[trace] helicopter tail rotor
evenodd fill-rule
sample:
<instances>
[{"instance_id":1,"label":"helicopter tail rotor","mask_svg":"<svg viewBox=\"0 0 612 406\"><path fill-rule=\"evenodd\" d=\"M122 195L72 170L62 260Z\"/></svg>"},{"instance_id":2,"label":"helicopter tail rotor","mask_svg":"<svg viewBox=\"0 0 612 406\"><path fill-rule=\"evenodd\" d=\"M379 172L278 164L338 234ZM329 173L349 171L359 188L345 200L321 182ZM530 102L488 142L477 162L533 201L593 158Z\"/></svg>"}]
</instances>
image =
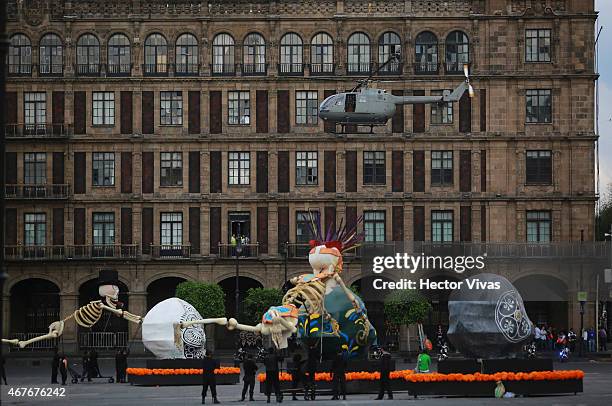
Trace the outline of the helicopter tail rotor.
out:
<instances>
[{"instance_id":1,"label":"helicopter tail rotor","mask_svg":"<svg viewBox=\"0 0 612 406\"><path fill-rule=\"evenodd\" d=\"M466 80L466 85L467 83L468 89L469 97L472 98L474 97L475 93L473 88L471 84L470 85L469 70L469 66L467 63L463 65L463 69Z\"/></svg>"}]
</instances>

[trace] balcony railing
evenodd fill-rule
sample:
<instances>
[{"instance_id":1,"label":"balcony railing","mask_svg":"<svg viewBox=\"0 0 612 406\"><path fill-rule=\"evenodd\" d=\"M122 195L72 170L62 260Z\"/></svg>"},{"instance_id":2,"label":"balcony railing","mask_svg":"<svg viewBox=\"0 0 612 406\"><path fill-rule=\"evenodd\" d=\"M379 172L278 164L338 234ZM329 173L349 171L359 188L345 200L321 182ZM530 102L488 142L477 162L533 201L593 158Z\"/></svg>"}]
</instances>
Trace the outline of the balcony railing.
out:
<instances>
[{"instance_id":1,"label":"balcony railing","mask_svg":"<svg viewBox=\"0 0 612 406\"><path fill-rule=\"evenodd\" d=\"M304 63L278 63L278 74L284 76L304 76Z\"/></svg>"},{"instance_id":2,"label":"balcony railing","mask_svg":"<svg viewBox=\"0 0 612 406\"><path fill-rule=\"evenodd\" d=\"M39 71L39 75L44 76L62 76L64 72L64 68L63 64L40 64L39 66L38 64Z\"/></svg>"},{"instance_id":3,"label":"balcony railing","mask_svg":"<svg viewBox=\"0 0 612 406\"><path fill-rule=\"evenodd\" d=\"M334 75L335 73L335 64L333 63L314 63L310 64L310 75L315 76Z\"/></svg>"},{"instance_id":4,"label":"balcony railing","mask_svg":"<svg viewBox=\"0 0 612 406\"><path fill-rule=\"evenodd\" d=\"M199 64L175 64L175 75L178 76L195 76L199 75L200 67L199 69Z\"/></svg>"},{"instance_id":5,"label":"balcony railing","mask_svg":"<svg viewBox=\"0 0 612 406\"><path fill-rule=\"evenodd\" d=\"M188 245L152 245L150 250L152 258L167 259L189 259L191 254L190 251L192 246Z\"/></svg>"},{"instance_id":6,"label":"balcony railing","mask_svg":"<svg viewBox=\"0 0 612 406\"><path fill-rule=\"evenodd\" d=\"M87 332L85 333L80 333L78 337L78 344L80 349L110 349L123 348L128 346L128 332Z\"/></svg>"},{"instance_id":7,"label":"balcony railing","mask_svg":"<svg viewBox=\"0 0 612 406\"><path fill-rule=\"evenodd\" d=\"M403 68L403 64L399 62L390 62L390 63L383 67L378 71L378 75L398 75L402 74Z\"/></svg>"},{"instance_id":8,"label":"balcony railing","mask_svg":"<svg viewBox=\"0 0 612 406\"><path fill-rule=\"evenodd\" d=\"M455 74L463 74L464 64L468 64L469 66L469 62L448 62L448 60L445 64L445 73L450 75Z\"/></svg>"},{"instance_id":9,"label":"balcony railing","mask_svg":"<svg viewBox=\"0 0 612 406\"><path fill-rule=\"evenodd\" d=\"M106 64L106 75L112 77L126 77L131 75L132 64Z\"/></svg>"},{"instance_id":10,"label":"balcony railing","mask_svg":"<svg viewBox=\"0 0 612 406\"><path fill-rule=\"evenodd\" d=\"M241 64L241 72L243 76L263 76L267 75L267 63L253 63L251 64Z\"/></svg>"},{"instance_id":11,"label":"balcony railing","mask_svg":"<svg viewBox=\"0 0 612 406\"><path fill-rule=\"evenodd\" d=\"M75 72L77 76L89 76L93 77L100 76L101 69L101 65L99 64L76 64L75 67Z\"/></svg>"},{"instance_id":12,"label":"balcony railing","mask_svg":"<svg viewBox=\"0 0 612 406\"><path fill-rule=\"evenodd\" d=\"M66 184L8 184L5 189L7 198L12 199L67 199L70 193L70 185Z\"/></svg>"},{"instance_id":13,"label":"balcony railing","mask_svg":"<svg viewBox=\"0 0 612 406\"><path fill-rule=\"evenodd\" d=\"M8 67L8 72L9 76L31 76L32 74L32 65L30 64L9 64Z\"/></svg>"},{"instance_id":14,"label":"balcony railing","mask_svg":"<svg viewBox=\"0 0 612 406\"><path fill-rule=\"evenodd\" d=\"M210 64L210 69L212 76L235 76L236 74L236 64Z\"/></svg>"},{"instance_id":15,"label":"balcony railing","mask_svg":"<svg viewBox=\"0 0 612 406\"><path fill-rule=\"evenodd\" d=\"M168 74L168 64L162 63L158 64L143 64L142 68L143 70L143 74L146 76L167 76Z\"/></svg>"},{"instance_id":16,"label":"balcony railing","mask_svg":"<svg viewBox=\"0 0 612 406\"><path fill-rule=\"evenodd\" d=\"M366 75L370 74L372 70L373 64L369 62L365 62L363 63L347 63L347 73L353 75L357 74L362 75Z\"/></svg>"},{"instance_id":17,"label":"balcony railing","mask_svg":"<svg viewBox=\"0 0 612 406\"><path fill-rule=\"evenodd\" d=\"M425 62L423 63L415 63L414 66L415 74L420 75L437 75L439 71L439 63Z\"/></svg>"},{"instance_id":18,"label":"balcony railing","mask_svg":"<svg viewBox=\"0 0 612 406\"><path fill-rule=\"evenodd\" d=\"M34 351L52 351L58 344L58 338L49 339L35 342L23 348L16 346L11 345L9 348L11 352L15 352ZM9 339L17 339L21 341L26 341L31 339L37 337L48 334L48 330L43 332L35 333L31 332L27 333L13 333L9 335Z\"/></svg>"},{"instance_id":19,"label":"balcony railing","mask_svg":"<svg viewBox=\"0 0 612 406\"><path fill-rule=\"evenodd\" d=\"M72 126L64 124L6 124L6 138L60 138L67 137L72 134Z\"/></svg>"},{"instance_id":20,"label":"balcony railing","mask_svg":"<svg viewBox=\"0 0 612 406\"><path fill-rule=\"evenodd\" d=\"M251 243L249 244L242 244L242 250L238 257L250 258L259 257L259 243ZM236 246L231 244L219 244L218 249L218 256L221 258L235 258L237 254L236 250Z\"/></svg>"},{"instance_id":21,"label":"balcony railing","mask_svg":"<svg viewBox=\"0 0 612 406\"><path fill-rule=\"evenodd\" d=\"M5 246L5 257L9 260L13 261L26 260L59 260L102 259L121 259L121 260L138 258L138 246L134 244L126 245L76 245L72 246L56 245L21 245Z\"/></svg>"}]
</instances>

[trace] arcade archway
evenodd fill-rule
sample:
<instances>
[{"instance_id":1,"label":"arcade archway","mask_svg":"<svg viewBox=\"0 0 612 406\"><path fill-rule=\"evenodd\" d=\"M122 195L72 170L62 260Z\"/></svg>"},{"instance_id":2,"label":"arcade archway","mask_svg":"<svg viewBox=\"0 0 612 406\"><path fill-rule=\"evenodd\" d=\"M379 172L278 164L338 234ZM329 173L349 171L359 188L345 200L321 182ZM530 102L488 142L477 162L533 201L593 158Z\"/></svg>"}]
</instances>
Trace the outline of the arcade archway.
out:
<instances>
[{"instance_id":1,"label":"arcade archway","mask_svg":"<svg viewBox=\"0 0 612 406\"><path fill-rule=\"evenodd\" d=\"M51 323L60 319L60 289L56 284L46 279L35 278L31 278L20 281L13 286L10 291L10 327L11 337L17 334L36 335L40 335L48 333L48 327Z\"/></svg>"},{"instance_id":2,"label":"arcade archway","mask_svg":"<svg viewBox=\"0 0 612 406\"><path fill-rule=\"evenodd\" d=\"M149 310L158 303L169 298L175 297L176 287L181 283L186 281L186 279L179 277L164 277L151 282L147 287L147 310Z\"/></svg>"},{"instance_id":3,"label":"arcade archway","mask_svg":"<svg viewBox=\"0 0 612 406\"><path fill-rule=\"evenodd\" d=\"M374 289L373 283L375 279L381 279L385 282L390 282L390 279L380 276L368 276L355 280L351 285L351 289L357 292L362 299L367 310L369 320L376 330L379 344L387 346L399 345L399 331L393 326L386 323L384 312L384 300L390 291L382 291Z\"/></svg>"},{"instance_id":4,"label":"arcade archway","mask_svg":"<svg viewBox=\"0 0 612 406\"><path fill-rule=\"evenodd\" d=\"M532 322L538 325L545 325L553 327L558 331L563 330L567 331L569 327L579 328L576 326L568 326L568 298L567 285L559 279L553 276L538 274L532 274L517 279L513 284L522 296L527 313Z\"/></svg>"}]
</instances>

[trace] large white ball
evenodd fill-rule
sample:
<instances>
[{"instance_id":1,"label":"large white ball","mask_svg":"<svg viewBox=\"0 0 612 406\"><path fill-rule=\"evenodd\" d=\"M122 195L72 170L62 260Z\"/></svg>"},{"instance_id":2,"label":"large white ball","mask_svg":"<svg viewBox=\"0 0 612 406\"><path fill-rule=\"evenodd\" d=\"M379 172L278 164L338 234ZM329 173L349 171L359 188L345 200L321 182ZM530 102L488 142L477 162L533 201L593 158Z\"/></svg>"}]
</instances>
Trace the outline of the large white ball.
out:
<instances>
[{"instance_id":1,"label":"large white ball","mask_svg":"<svg viewBox=\"0 0 612 406\"><path fill-rule=\"evenodd\" d=\"M175 344L174 333L174 324L183 321L198 320L203 318L194 307L184 300L177 298L169 298L155 305L145 316L142 325L142 340L145 347L149 350L157 357L163 359L202 358L204 354L204 349L206 337L202 325L195 325L181 330L181 337L183 341L183 350Z\"/></svg>"}]
</instances>

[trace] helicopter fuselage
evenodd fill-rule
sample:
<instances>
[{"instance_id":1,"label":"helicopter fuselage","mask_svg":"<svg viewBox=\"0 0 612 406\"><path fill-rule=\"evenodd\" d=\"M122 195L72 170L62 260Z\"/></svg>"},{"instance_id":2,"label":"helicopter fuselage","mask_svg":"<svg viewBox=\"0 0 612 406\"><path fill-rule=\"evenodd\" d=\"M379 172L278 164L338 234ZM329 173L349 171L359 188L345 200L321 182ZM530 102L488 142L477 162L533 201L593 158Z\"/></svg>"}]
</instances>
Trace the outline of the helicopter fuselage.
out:
<instances>
[{"instance_id":1,"label":"helicopter fuselage","mask_svg":"<svg viewBox=\"0 0 612 406\"><path fill-rule=\"evenodd\" d=\"M328 97L321 104L319 110L319 117L324 120L340 124L384 125L392 117L396 110L396 96L390 95L385 90L365 88L355 92L349 92L336 94Z\"/></svg>"}]
</instances>

